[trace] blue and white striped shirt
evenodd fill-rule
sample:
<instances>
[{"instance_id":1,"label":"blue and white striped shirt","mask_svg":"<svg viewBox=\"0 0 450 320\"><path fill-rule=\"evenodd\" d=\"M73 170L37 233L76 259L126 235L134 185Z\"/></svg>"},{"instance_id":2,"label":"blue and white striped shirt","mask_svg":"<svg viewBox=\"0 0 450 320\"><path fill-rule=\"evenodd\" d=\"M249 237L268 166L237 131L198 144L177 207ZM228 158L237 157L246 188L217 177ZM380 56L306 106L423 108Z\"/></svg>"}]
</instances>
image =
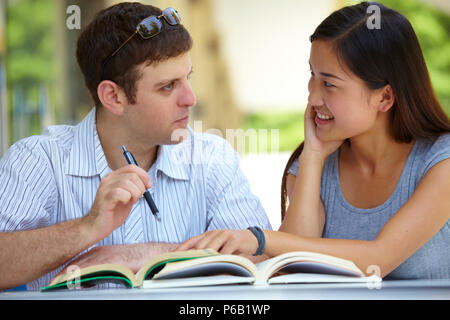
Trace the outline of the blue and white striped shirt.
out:
<instances>
[{"instance_id":1,"label":"blue and white striped shirt","mask_svg":"<svg viewBox=\"0 0 450 320\"><path fill-rule=\"evenodd\" d=\"M239 166L239 157L226 140L210 134L195 133L189 128L189 137L178 145L161 145L156 160L148 172L152 186L150 191L160 212L161 222L156 221L144 199L140 199L134 206L125 223L96 245L132 244L136 243L159 242L181 243L191 237L209 230L226 228L231 229L244 228L255 225L265 229L271 229L270 223L258 198L251 193L249 184ZM95 108L76 126L59 125L49 127L42 135L25 138L14 144L0 161L0 231L15 231L35 229L82 217L88 213L93 203L101 179L110 172L97 132L95 122ZM61 270L62 266L48 274L27 284L27 289L36 290L45 285Z\"/></svg>"}]
</instances>

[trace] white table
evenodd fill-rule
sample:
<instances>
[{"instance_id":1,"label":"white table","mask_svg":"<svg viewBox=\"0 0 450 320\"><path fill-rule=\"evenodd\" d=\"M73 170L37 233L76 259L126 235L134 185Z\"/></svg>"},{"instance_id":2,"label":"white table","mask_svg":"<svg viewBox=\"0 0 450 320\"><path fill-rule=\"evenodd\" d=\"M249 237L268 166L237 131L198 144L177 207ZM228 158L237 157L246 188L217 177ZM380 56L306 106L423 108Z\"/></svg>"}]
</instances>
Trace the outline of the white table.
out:
<instances>
[{"instance_id":1,"label":"white table","mask_svg":"<svg viewBox=\"0 0 450 320\"><path fill-rule=\"evenodd\" d=\"M0 292L0 300L113 300L223 300L347 300L450 300L450 279L448 280L417 280L383 281L380 288L374 288L370 289L366 283L322 284L297 284L262 286L238 285L161 289L102 289L63 290L51 292L36 292L26 291Z\"/></svg>"}]
</instances>

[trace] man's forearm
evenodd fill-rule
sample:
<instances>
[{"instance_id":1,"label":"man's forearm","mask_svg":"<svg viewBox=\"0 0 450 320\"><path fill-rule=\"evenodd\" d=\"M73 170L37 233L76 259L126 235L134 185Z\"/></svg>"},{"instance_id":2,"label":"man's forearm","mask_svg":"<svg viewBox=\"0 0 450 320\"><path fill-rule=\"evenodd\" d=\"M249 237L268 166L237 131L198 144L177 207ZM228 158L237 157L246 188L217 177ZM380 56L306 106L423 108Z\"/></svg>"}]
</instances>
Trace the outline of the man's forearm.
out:
<instances>
[{"instance_id":1,"label":"man's forearm","mask_svg":"<svg viewBox=\"0 0 450 320\"><path fill-rule=\"evenodd\" d=\"M53 270L97 242L89 228L83 219L76 219L59 224L43 228L25 231L11 232L0 232L0 289L9 288L24 284L37 278Z\"/></svg>"},{"instance_id":2,"label":"man's forearm","mask_svg":"<svg viewBox=\"0 0 450 320\"><path fill-rule=\"evenodd\" d=\"M179 245L175 243L163 243L152 242L148 243L128 245L125 245L129 253L130 263L127 265L134 271L132 272L137 272L148 260L159 255L175 250Z\"/></svg>"},{"instance_id":3,"label":"man's forearm","mask_svg":"<svg viewBox=\"0 0 450 320\"><path fill-rule=\"evenodd\" d=\"M163 243L149 242L151 243L127 244L110 245L102 246L97 246L79 256L63 269L59 274L64 274L72 266L76 266L79 268L83 268L94 265L103 264L119 264L129 267L136 274L146 262L152 258L175 249L179 245L174 243Z\"/></svg>"}]
</instances>

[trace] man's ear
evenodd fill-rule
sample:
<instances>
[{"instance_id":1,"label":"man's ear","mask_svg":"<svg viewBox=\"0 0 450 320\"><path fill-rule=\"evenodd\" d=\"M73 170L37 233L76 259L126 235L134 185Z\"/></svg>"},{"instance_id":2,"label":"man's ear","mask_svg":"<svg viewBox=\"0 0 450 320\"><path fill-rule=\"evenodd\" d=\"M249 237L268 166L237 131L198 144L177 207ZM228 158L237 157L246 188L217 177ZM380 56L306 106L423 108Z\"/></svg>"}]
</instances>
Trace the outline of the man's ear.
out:
<instances>
[{"instance_id":1,"label":"man's ear","mask_svg":"<svg viewBox=\"0 0 450 320\"><path fill-rule=\"evenodd\" d=\"M122 88L114 82L109 80L104 80L98 85L97 90L97 94L100 101L104 107L106 109L115 115L120 115L122 114L127 103L127 99L125 94Z\"/></svg>"},{"instance_id":2,"label":"man's ear","mask_svg":"<svg viewBox=\"0 0 450 320\"><path fill-rule=\"evenodd\" d=\"M377 97L378 103L378 110L381 112L387 112L393 105L395 101L395 95L393 90L391 86L389 84L383 87L384 88L379 89L379 93L377 94L378 98Z\"/></svg>"}]
</instances>

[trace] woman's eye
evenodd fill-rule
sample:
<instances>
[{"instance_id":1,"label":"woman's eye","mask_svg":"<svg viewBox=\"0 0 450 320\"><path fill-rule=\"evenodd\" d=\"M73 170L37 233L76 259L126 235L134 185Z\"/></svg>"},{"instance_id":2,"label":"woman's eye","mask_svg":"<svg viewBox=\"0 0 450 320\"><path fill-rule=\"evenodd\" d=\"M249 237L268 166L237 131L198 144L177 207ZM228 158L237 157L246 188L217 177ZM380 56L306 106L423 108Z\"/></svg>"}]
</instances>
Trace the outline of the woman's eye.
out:
<instances>
[{"instance_id":1,"label":"woman's eye","mask_svg":"<svg viewBox=\"0 0 450 320\"><path fill-rule=\"evenodd\" d=\"M335 86L327 81L324 81L324 86L327 87L335 87Z\"/></svg>"}]
</instances>

